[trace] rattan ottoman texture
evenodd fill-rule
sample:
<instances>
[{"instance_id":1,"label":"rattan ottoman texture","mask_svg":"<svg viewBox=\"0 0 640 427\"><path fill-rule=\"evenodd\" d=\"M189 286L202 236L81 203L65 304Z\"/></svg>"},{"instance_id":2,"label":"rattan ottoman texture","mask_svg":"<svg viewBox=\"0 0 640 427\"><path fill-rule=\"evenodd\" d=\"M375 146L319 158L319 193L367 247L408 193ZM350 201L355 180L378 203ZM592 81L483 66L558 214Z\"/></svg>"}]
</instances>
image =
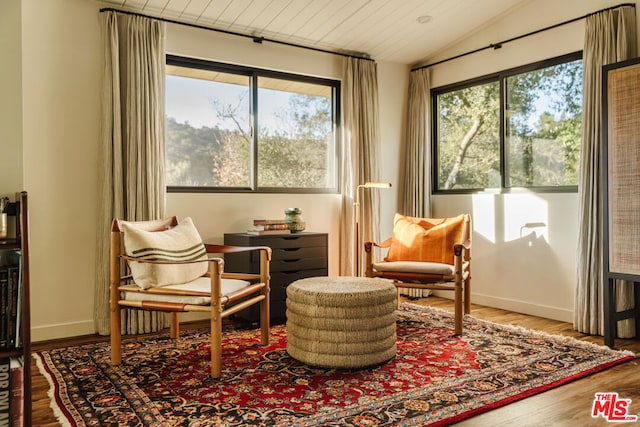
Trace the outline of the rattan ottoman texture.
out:
<instances>
[{"instance_id":1,"label":"rattan ottoman texture","mask_svg":"<svg viewBox=\"0 0 640 427\"><path fill-rule=\"evenodd\" d=\"M351 369L378 365L390 360L396 355L396 317L395 313L397 292L392 282L386 279L342 276L338 277L315 277L298 280L287 286L287 351L292 358L312 366Z\"/></svg>"}]
</instances>

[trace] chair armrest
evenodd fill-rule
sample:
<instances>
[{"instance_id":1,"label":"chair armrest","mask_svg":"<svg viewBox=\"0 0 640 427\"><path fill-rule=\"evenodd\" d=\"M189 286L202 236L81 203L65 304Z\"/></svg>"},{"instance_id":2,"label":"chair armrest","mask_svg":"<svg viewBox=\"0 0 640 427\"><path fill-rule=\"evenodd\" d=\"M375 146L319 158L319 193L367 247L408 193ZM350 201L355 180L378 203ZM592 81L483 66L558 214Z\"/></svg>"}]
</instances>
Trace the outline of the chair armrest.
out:
<instances>
[{"instance_id":1,"label":"chair armrest","mask_svg":"<svg viewBox=\"0 0 640 427\"><path fill-rule=\"evenodd\" d=\"M205 243L205 248L208 253L235 253L257 251L266 251L268 261L271 260L271 256L272 252L271 248L266 246L235 246L227 245L209 244Z\"/></svg>"},{"instance_id":2,"label":"chair armrest","mask_svg":"<svg viewBox=\"0 0 640 427\"><path fill-rule=\"evenodd\" d=\"M364 243L365 247L365 252L369 252L371 251L373 247L384 248L388 248L390 247L392 242L392 237L388 238L384 241L380 243L375 242L371 241L368 241Z\"/></svg>"},{"instance_id":3,"label":"chair armrest","mask_svg":"<svg viewBox=\"0 0 640 427\"><path fill-rule=\"evenodd\" d=\"M468 239L462 243L454 245L454 254L457 256L461 256L463 251L464 250L469 251L471 248L471 241L472 240Z\"/></svg>"},{"instance_id":4,"label":"chair armrest","mask_svg":"<svg viewBox=\"0 0 640 427\"><path fill-rule=\"evenodd\" d=\"M375 242L371 241L364 242L365 254L365 276L369 277L373 277L373 247L383 248L387 248L391 246L392 238L389 238L384 241L380 243Z\"/></svg>"}]
</instances>

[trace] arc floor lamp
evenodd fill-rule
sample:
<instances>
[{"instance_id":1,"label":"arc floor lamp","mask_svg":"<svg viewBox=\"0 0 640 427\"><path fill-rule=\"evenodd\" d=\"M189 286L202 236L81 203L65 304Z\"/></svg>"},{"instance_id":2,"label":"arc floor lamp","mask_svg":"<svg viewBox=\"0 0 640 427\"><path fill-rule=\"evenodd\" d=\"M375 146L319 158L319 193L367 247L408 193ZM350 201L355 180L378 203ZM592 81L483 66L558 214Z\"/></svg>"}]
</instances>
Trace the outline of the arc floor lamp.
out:
<instances>
[{"instance_id":1,"label":"arc floor lamp","mask_svg":"<svg viewBox=\"0 0 640 427\"><path fill-rule=\"evenodd\" d=\"M356 277L360 276L360 250L361 246L360 237L360 221L361 217L360 206L360 197L359 199L360 190L364 188L391 188L392 184L389 182L367 182L364 184L358 185L356 189L356 196L354 206L354 231L355 235L354 238L355 242L354 259L354 274Z\"/></svg>"}]
</instances>

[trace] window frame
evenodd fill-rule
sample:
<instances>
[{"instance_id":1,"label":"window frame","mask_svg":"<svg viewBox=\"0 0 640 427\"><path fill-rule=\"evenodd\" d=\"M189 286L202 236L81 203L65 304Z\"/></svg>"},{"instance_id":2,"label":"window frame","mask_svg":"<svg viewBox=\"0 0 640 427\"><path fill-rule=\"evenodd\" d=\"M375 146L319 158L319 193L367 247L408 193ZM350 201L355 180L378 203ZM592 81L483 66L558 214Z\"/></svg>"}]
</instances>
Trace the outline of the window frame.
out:
<instances>
[{"instance_id":1,"label":"window frame","mask_svg":"<svg viewBox=\"0 0 640 427\"><path fill-rule=\"evenodd\" d=\"M241 75L249 77L250 104L251 150L250 155L251 161L250 180L252 184L248 187L216 187L194 186L166 186L167 193L245 193L308 194L339 194L341 178L341 148L342 144L341 135L341 81L337 80L245 66L168 54L166 54L166 64L168 65ZM333 155L335 160L334 181L334 187L318 188L292 187L258 187L258 150L259 134L254 130L258 129L258 77L281 79L304 83L316 84L330 87L332 92L332 125L334 137Z\"/></svg>"},{"instance_id":2,"label":"window frame","mask_svg":"<svg viewBox=\"0 0 640 427\"><path fill-rule=\"evenodd\" d=\"M506 187L509 166L507 162L506 137L506 116L505 112L506 96L506 78L542 69L561 64L583 59L583 51L577 51L571 53L489 74L459 82L437 87L431 89L431 109L433 113L431 119L431 146L432 158L431 162L432 172L432 194L473 194L482 192L499 193L578 193L578 185L552 186ZM499 146L500 172L500 188L448 189L439 189L438 180L439 176L438 167L439 149L438 118L438 96L446 93L464 89L475 86L494 82L498 82L500 86L499 91Z\"/></svg>"}]
</instances>

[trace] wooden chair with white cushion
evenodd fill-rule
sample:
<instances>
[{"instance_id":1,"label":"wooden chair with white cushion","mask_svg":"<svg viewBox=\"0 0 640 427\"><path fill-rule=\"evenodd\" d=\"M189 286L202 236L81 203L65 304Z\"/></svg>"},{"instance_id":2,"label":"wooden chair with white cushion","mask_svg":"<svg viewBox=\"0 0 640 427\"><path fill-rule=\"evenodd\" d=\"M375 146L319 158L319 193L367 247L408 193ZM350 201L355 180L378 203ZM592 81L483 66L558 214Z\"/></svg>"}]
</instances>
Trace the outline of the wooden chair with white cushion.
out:
<instances>
[{"instance_id":1,"label":"wooden chair with white cushion","mask_svg":"<svg viewBox=\"0 0 640 427\"><path fill-rule=\"evenodd\" d=\"M121 309L125 307L138 309L170 312L170 336L174 339L179 336L179 312L209 312L211 329L211 376L218 379L221 375L222 331L222 319L255 304L260 304L260 319L261 345L269 344L269 265L271 257L271 249L267 247L241 247L204 244L191 219L187 217L179 223L176 217L161 220L133 222L114 219L111 231L110 275L111 345L111 359L113 366L121 363ZM256 274L224 272L224 260L218 257L208 258L209 254L220 254L253 250L260 258L260 272ZM127 274L123 274L123 266Z\"/></svg>"},{"instance_id":2,"label":"wooden chair with white cushion","mask_svg":"<svg viewBox=\"0 0 640 427\"><path fill-rule=\"evenodd\" d=\"M471 257L471 215L465 214L450 218L424 218L410 217L396 214L394 218L393 236L382 243L365 242L366 276L392 279L398 288L413 288L437 290L449 290L454 292L455 335L461 335L463 330L463 314L470 313ZM373 249L377 248L389 248L386 256L382 262L374 262Z\"/></svg>"}]
</instances>

